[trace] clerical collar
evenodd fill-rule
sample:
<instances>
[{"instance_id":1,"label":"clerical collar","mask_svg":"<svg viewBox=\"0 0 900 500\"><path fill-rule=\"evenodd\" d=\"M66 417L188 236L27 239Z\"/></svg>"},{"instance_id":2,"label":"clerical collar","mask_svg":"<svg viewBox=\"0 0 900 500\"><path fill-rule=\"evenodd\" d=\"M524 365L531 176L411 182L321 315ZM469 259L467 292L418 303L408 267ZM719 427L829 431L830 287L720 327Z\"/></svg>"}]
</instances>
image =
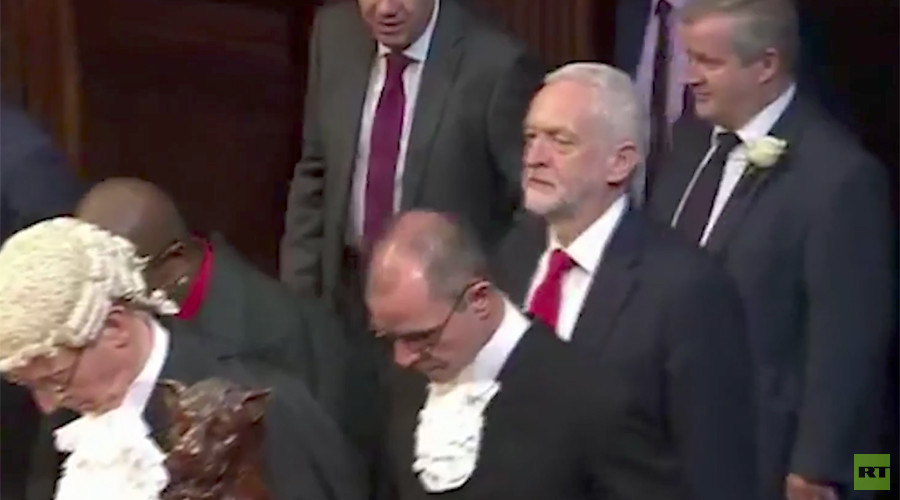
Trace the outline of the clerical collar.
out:
<instances>
[{"instance_id":1,"label":"clerical collar","mask_svg":"<svg viewBox=\"0 0 900 500\"><path fill-rule=\"evenodd\" d=\"M452 383L474 382L495 380L510 354L530 326L530 322L509 300L504 297L504 316L499 326L487 343L481 349L471 364L466 367Z\"/></svg>"},{"instance_id":2,"label":"clerical collar","mask_svg":"<svg viewBox=\"0 0 900 500\"><path fill-rule=\"evenodd\" d=\"M206 296L213 271L214 256L210 242L205 239L200 240L203 246L203 257L198 272L192 279L185 297L180 306L179 313L175 316L181 319L188 320L196 316L203 304Z\"/></svg>"},{"instance_id":3,"label":"clerical collar","mask_svg":"<svg viewBox=\"0 0 900 500\"><path fill-rule=\"evenodd\" d=\"M143 413L151 394L155 388L157 382L168 354L169 346L169 332L156 319L150 319L150 323L152 347L149 355L141 371L129 387L123 400L121 407L125 407L135 410L139 415Z\"/></svg>"}]
</instances>

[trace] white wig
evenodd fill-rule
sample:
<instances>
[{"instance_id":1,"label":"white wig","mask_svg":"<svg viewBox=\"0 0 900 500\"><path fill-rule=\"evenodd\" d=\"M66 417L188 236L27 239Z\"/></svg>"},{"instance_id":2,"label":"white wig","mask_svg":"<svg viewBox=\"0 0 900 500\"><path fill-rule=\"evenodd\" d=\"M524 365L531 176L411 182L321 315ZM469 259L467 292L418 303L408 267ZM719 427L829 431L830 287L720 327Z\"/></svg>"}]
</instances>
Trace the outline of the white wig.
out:
<instances>
[{"instance_id":1,"label":"white wig","mask_svg":"<svg viewBox=\"0 0 900 500\"><path fill-rule=\"evenodd\" d=\"M85 222L69 217L61 217L39 223L15 234L0 248L0 373L22 366L35 357L55 355L59 347L83 347L96 337L114 304L128 304L158 314L176 314L179 308L160 291L149 292L143 275L146 259L138 256L132 242Z\"/></svg>"}]
</instances>

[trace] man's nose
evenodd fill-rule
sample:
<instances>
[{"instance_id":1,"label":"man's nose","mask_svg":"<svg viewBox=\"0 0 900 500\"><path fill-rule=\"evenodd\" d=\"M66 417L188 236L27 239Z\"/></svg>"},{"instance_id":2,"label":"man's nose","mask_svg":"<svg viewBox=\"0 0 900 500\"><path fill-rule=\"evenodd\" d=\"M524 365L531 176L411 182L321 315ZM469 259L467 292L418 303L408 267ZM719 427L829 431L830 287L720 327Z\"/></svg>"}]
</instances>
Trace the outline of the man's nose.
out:
<instances>
[{"instance_id":1,"label":"man's nose","mask_svg":"<svg viewBox=\"0 0 900 500\"><path fill-rule=\"evenodd\" d=\"M395 342L393 346L393 355L395 363L402 368L406 369L413 365L420 357L420 353L413 351L402 342Z\"/></svg>"},{"instance_id":2,"label":"man's nose","mask_svg":"<svg viewBox=\"0 0 900 500\"><path fill-rule=\"evenodd\" d=\"M376 0L376 11L379 15L386 16L392 15L396 13L400 5L400 0Z\"/></svg>"},{"instance_id":3,"label":"man's nose","mask_svg":"<svg viewBox=\"0 0 900 500\"><path fill-rule=\"evenodd\" d=\"M530 167L540 166L546 164L548 155L547 152L546 141L536 137L527 141L524 148L523 161L525 166Z\"/></svg>"},{"instance_id":4,"label":"man's nose","mask_svg":"<svg viewBox=\"0 0 900 500\"><path fill-rule=\"evenodd\" d=\"M48 415L53 413L59 409L59 399L56 395L42 391L32 390L32 395L37 407L43 414Z\"/></svg>"}]
</instances>

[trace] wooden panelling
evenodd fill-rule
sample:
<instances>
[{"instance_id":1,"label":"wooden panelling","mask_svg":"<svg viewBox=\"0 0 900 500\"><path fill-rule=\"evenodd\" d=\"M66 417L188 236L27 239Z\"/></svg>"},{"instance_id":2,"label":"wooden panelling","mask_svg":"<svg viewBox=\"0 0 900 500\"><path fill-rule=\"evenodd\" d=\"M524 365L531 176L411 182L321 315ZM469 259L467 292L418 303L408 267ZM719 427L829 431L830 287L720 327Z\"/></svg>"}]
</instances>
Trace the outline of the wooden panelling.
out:
<instances>
[{"instance_id":1,"label":"wooden panelling","mask_svg":"<svg viewBox=\"0 0 900 500\"><path fill-rule=\"evenodd\" d=\"M2 0L2 51L3 97L26 107L52 134L73 165L80 164L80 96L77 47L74 41L74 23L71 0Z\"/></svg>"},{"instance_id":2,"label":"wooden panelling","mask_svg":"<svg viewBox=\"0 0 900 500\"><path fill-rule=\"evenodd\" d=\"M469 0L468 3L494 17L513 33L523 39L539 53L547 64L553 67L576 60L595 60L608 61L612 59L613 40L614 0Z\"/></svg>"},{"instance_id":3,"label":"wooden panelling","mask_svg":"<svg viewBox=\"0 0 900 500\"><path fill-rule=\"evenodd\" d=\"M303 9L274 8L233 2L151 0L93 1L78 3L78 29L84 92L84 157L87 172L94 178L125 175L136 176L155 182L171 193L190 222L201 231L220 231L244 254L265 271L275 274L277 262L277 246L282 229L287 189L299 151L299 121L305 58L295 52L297 29L302 30L310 13Z\"/></svg>"}]
</instances>

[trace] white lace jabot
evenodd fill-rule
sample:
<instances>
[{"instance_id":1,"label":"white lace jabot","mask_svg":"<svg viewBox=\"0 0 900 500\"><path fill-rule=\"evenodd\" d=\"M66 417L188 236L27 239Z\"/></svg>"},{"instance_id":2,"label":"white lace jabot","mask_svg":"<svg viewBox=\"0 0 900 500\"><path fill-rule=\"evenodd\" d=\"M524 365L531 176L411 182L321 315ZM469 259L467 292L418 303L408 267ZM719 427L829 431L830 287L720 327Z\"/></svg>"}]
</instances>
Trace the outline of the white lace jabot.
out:
<instances>
[{"instance_id":1,"label":"white lace jabot","mask_svg":"<svg viewBox=\"0 0 900 500\"><path fill-rule=\"evenodd\" d=\"M55 500L158 500L169 479L164 463L165 456L150 436L150 430L143 418L144 409L161 371L168 353L169 334L155 319L151 325L153 336L153 346L144 367L130 386L120 407L99 415L85 415L55 431L55 446L61 452L71 452L63 464L62 476L57 482Z\"/></svg>"},{"instance_id":2,"label":"white lace jabot","mask_svg":"<svg viewBox=\"0 0 900 500\"><path fill-rule=\"evenodd\" d=\"M423 408L419 413L419 424L416 431L415 459L412 467L426 491L433 493L459 488L469 479L475 469L480 447L484 409L500 389L499 383L494 381L482 381L457 384L430 384L428 397Z\"/></svg>"},{"instance_id":3,"label":"white lace jabot","mask_svg":"<svg viewBox=\"0 0 900 500\"><path fill-rule=\"evenodd\" d=\"M426 491L436 493L459 488L469 479L475 470L479 454L486 407L500 390L500 383L496 380L507 359L530 325L529 321L507 300L505 304L504 317L498 329L477 355L473 363L464 369L457 379L446 384L430 383L428 389L428 395L420 414L415 436L415 457L412 467Z\"/></svg>"},{"instance_id":4,"label":"white lace jabot","mask_svg":"<svg viewBox=\"0 0 900 500\"><path fill-rule=\"evenodd\" d=\"M149 429L140 415L125 406L99 415L86 415L57 430L55 436L57 449L71 453L64 461L62 475L57 484L55 500L158 500L169 479L164 464L165 456L149 436Z\"/></svg>"}]
</instances>

